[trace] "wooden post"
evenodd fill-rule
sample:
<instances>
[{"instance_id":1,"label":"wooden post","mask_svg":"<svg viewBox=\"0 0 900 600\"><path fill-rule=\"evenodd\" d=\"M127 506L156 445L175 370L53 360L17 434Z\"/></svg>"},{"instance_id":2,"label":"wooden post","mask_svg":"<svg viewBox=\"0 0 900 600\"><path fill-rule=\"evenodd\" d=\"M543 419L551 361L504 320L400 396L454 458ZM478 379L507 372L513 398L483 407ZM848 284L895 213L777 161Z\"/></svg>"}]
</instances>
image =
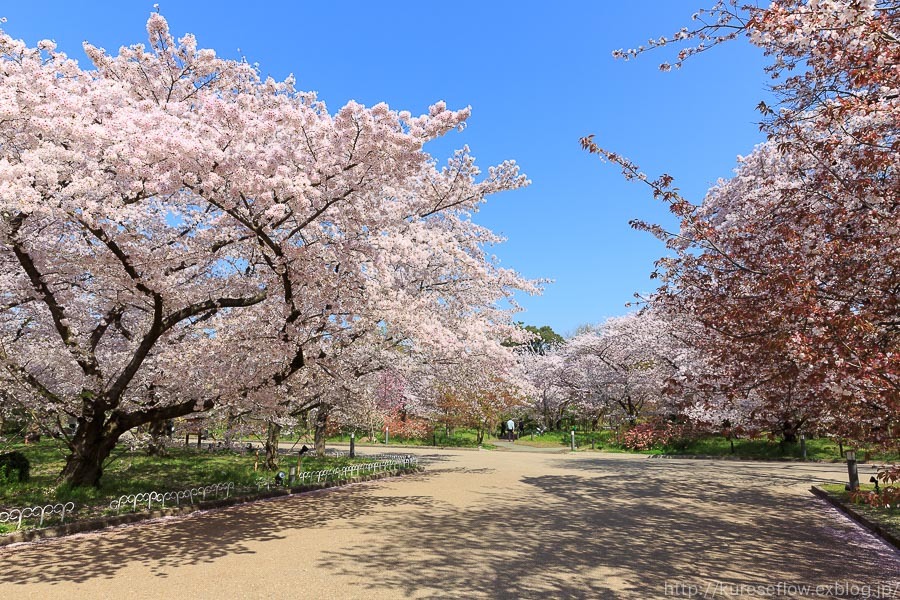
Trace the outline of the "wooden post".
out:
<instances>
[{"instance_id":1,"label":"wooden post","mask_svg":"<svg viewBox=\"0 0 900 600\"><path fill-rule=\"evenodd\" d=\"M259 459L259 450L257 450L255 456L254 470L255 472L258 471Z\"/></svg>"},{"instance_id":2,"label":"wooden post","mask_svg":"<svg viewBox=\"0 0 900 600\"><path fill-rule=\"evenodd\" d=\"M847 451L846 455L847 457L847 462L849 485L846 486L848 491L855 491L859 489L859 480L856 456L855 451Z\"/></svg>"}]
</instances>

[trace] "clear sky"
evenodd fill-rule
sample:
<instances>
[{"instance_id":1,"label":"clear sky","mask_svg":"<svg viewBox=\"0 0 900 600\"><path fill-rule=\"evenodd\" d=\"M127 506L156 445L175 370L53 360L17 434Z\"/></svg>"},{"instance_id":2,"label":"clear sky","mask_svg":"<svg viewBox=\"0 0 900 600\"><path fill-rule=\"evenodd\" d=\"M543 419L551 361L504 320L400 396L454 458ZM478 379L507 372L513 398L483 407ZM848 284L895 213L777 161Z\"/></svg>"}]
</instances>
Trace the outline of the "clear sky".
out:
<instances>
[{"instance_id":1,"label":"clear sky","mask_svg":"<svg viewBox=\"0 0 900 600\"><path fill-rule=\"evenodd\" d=\"M200 47L211 47L224 57L244 57L278 80L295 73L298 89L315 90L333 112L350 99L369 105L384 101L396 109L424 112L431 103L444 99L451 108L474 107L468 128L427 149L442 157L452 149L467 143L483 168L508 158L515 159L533 182L530 188L495 196L475 218L509 240L493 250L504 264L530 277L554 278L542 297L524 297L521 320L534 325L548 324L561 333L626 312L635 292L653 291L652 263L664 253L664 246L649 234L632 230L627 223L633 217L671 225L667 210L652 199L646 186L625 182L617 169L580 150L579 138L592 132L603 146L632 158L651 176L668 171L688 198L698 202L712 183L731 174L737 156L762 141L755 106L768 95L762 52L740 40L691 59L682 70L662 74L657 65L671 54L650 54L630 63L612 59L611 50L633 47L691 24L691 13L712 3L708 0L572 1L539 2L468 0L446 3L411 1L306 1L159 0L160 8L174 34L195 33ZM43 38L54 39L62 50L86 64L80 43L85 40L114 52L121 46L146 41L145 22L154 4L153 0L36 1L0 2L5 31L32 44Z\"/></svg>"}]
</instances>

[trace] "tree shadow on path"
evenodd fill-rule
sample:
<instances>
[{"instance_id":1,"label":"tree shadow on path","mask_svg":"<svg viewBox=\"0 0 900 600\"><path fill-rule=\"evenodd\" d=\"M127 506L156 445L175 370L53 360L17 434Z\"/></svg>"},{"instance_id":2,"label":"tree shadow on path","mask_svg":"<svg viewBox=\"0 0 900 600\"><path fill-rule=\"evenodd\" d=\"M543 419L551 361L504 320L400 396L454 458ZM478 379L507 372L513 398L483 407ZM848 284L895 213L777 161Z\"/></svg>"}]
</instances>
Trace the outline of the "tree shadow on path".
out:
<instances>
[{"instance_id":1,"label":"tree shadow on path","mask_svg":"<svg viewBox=\"0 0 900 600\"><path fill-rule=\"evenodd\" d=\"M412 507L431 504L431 499L422 497L379 497L373 495L380 484L368 483L361 485L310 493L210 511L197 518L175 518L129 526L116 531L109 530L32 544L13 546L0 550L0 584L83 582L98 578L115 579L121 569L136 562L145 565L158 577L167 577L173 568L212 562L225 555L254 554L248 547L249 543L283 539L294 529L324 527L331 521L364 516L389 507Z\"/></svg>"},{"instance_id":2,"label":"tree shadow on path","mask_svg":"<svg viewBox=\"0 0 900 600\"><path fill-rule=\"evenodd\" d=\"M565 473L523 477L514 490L496 491L476 505L414 511L401 515L385 513L362 525L376 532L403 532L383 536L378 547L328 552L320 565L333 573L348 574L347 564L356 569L378 569L379 576L364 583L373 592L416 597L505 598L662 598L694 585L709 598L753 594L746 586L797 584L829 585L839 581L874 586L896 584L900 558L887 547L851 526L811 496L788 493L774 485L797 485L799 474L749 471L732 479L717 477L719 470L706 468L676 469L644 462L560 460L553 471Z\"/></svg>"}]
</instances>

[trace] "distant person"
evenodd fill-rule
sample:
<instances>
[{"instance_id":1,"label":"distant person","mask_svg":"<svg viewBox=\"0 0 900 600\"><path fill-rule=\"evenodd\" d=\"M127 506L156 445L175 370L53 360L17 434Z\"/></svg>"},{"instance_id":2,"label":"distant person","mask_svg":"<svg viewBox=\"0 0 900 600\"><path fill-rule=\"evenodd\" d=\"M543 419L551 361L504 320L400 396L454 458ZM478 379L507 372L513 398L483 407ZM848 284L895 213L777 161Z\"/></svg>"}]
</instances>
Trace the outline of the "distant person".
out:
<instances>
[{"instance_id":1,"label":"distant person","mask_svg":"<svg viewBox=\"0 0 900 600\"><path fill-rule=\"evenodd\" d=\"M511 443L512 442L514 438L515 422L511 419L507 420L508 439Z\"/></svg>"}]
</instances>

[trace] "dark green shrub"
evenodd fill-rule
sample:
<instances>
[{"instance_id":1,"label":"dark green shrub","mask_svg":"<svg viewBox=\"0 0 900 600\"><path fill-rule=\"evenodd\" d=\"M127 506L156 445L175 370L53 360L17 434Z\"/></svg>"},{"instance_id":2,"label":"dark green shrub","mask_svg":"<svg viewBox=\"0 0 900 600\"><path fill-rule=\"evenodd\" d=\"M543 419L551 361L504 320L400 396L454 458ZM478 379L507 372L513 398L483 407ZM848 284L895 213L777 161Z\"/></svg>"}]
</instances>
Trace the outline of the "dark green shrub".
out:
<instances>
[{"instance_id":1,"label":"dark green shrub","mask_svg":"<svg viewBox=\"0 0 900 600\"><path fill-rule=\"evenodd\" d=\"M17 473L17 480L20 482L25 482L29 480L30 476L30 463L25 455L17 451L0 454L0 479L7 481L13 479L13 473Z\"/></svg>"}]
</instances>

